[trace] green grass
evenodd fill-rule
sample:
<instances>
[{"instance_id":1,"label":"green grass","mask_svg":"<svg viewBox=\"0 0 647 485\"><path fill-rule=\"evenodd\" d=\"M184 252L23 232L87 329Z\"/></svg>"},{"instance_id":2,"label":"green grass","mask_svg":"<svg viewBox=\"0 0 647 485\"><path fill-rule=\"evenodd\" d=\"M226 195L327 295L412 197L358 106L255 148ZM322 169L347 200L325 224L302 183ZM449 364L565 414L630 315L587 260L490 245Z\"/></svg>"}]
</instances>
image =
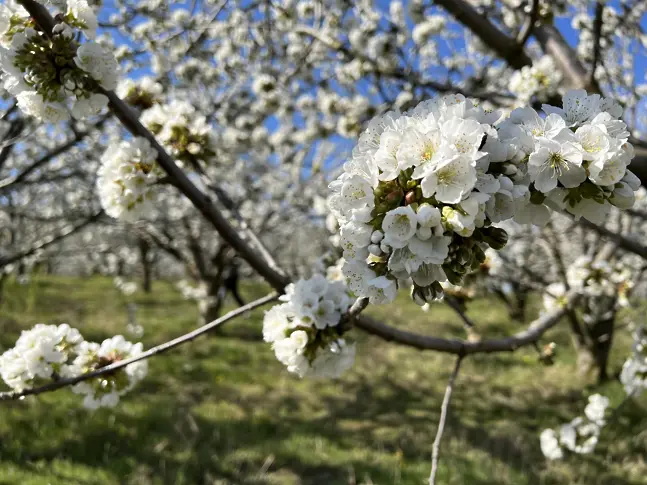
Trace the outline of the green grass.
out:
<instances>
[{"instance_id":1,"label":"green grass","mask_svg":"<svg viewBox=\"0 0 647 485\"><path fill-rule=\"evenodd\" d=\"M187 485L280 484L293 485L425 484L429 473L431 445L434 438L444 389L453 365L453 357L397 346L360 333L356 367L336 382L301 380L286 372L259 338L262 309L214 334L151 360L148 378L113 410L85 411L78 397L66 390L0 405L0 485ZM646 400L629 402L618 419L604 431L597 452L590 456L572 456L560 463L547 464L539 451L538 434L544 427L555 427L582 412L590 392L605 392L617 405L624 393L616 381L600 387L577 376L565 324L549 333L561 350L553 367L540 366L531 347L512 354L475 356L466 360L458 379L442 446L438 484L499 485L552 484L647 484L647 405ZM0 307L0 352L12 346L20 331L38 322L68 323L79 328L88 339L98 340L126 331L125 303L107 278L82 279L39 277L27 286L8 285L5 303ZM153 295L135 294L139 318L146 330L143 340L147 348L196 327L195 305L182 299L169 283L156 282ZM424 314L403 295L396 304L371 310L375 316L402 327L444 336L464 336L458 319L442 304ZM483 336L503 335L518 330L495 300L476 300L469 310ZM619 338L612 357L612 370L618 370L627 352L628 337ZM260 297L263 288L246 287L247 298Z\"/></svg>"}]
</instances>

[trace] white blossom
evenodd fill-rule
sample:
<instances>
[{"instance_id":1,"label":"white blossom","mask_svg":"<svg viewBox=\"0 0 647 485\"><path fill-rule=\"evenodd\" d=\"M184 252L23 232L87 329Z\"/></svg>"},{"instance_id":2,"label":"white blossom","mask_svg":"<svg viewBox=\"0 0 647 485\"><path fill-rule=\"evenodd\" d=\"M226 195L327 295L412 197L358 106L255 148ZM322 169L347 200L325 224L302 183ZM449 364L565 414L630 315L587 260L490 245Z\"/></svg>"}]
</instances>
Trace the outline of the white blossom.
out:
<instances>
[{"instance_id":1,"label":"white blossom","mask_svg":"<svg viewBox=\"0 0 647 485\"><path fill-rule=\"evenodd\" d=\"M338 328L343 315L349 308L351 301L348 290L342 282L329 280L320 274L316 274L311 278L288 285L284 294L281 298L285 303L273 307L265 313L263 325L263 336L265 341L271 343L278 360L286 366L289 372L295 373L302 377L338 377L353 364L355 352L355 344L347 344Z\"/></svg>"},{"instance_id":2,"label":"white blossom","mask_svg":"<svg viewBox=\"0 0 647 485\"><path fill-rule=\"evenodd\" d=\"M143 138L136 138L131 141L124 141L115 148L109 149L102 158L97 181L97 187L102 206L108 215L117 219L128 221L133 221L145 216L150 209L150 201L153 195L151 190L159 175L159 170L156 166L157 153L147 140Z\"/></svg>"}]
</instances>

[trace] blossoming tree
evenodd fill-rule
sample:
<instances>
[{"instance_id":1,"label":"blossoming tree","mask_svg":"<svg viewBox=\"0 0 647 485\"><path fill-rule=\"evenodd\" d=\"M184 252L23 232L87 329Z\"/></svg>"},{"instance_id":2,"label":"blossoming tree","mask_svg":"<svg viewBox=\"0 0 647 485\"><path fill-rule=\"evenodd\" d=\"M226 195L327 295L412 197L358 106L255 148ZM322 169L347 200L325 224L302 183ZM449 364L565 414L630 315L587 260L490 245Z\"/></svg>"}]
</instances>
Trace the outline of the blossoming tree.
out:
<instances>
[{"instance_id":1,"label":"blossoming tree","mask_svg":"<svg viewBox=\"0 0 647 485\"><path fill-rule=\"evenodd\" d=\"M104 20L86 0L49 1L21 0L0 5L0 70L8 104L0 168L10 158L13 164L0 188L10 195L0 201L0 210L13 214L15 205L35 205L19 195L31 192L34 179L61 192L36 204L89 209L99 203L106 216L137 229L141 237L193 268L211 299L219 293L223 260L236 256L276 291L215 319L217 311L204 311L205 325L148 351L118 335L101 343L89 342L66 324L34 327L0 358L0 374L12 391L0 394L5 401L68 387L83 396L86 407L113 406L146 375L146 359L186 343L255 307L282 300L266 312L262 334L286 369L302 377L337 377L352 365L356 353L349 332L357 328L400 344L454 355L457 363L448 385L433 451L430 483L435 483L440 442L453 386L463 360L473 354L511 351L535 343L579 304L593 317L604 298L613 313L619 300L617 270L592 259L575 261L564 273L563 287L547 286L547 311L526 329L505 338L461 340L415 334L379 322L361 313L369 304L389 303L402 288L422 307L442 299L450 285L459 286L517 235L505 228L513 222L527 227L567 220L596 232L623 251L646 259L647 248L605 222L612 214L632 209L641 184L647 181L647 145L639 140L644 126L639 98L645 87L633 72L633 61L642 57L644 3L621 2L622 13L602 2L482 1L391 2L385 11L367 1L349 2L195 2L192 11L174 3L147 2L136 6L118 1ZM590 452L596 443L577 444L580 437L594 437L604 423L605 398L592 396L584 419L541 436L541 447L549 458L562 457L562 446L574 452ZM307 232L321 229L328 212L335 218L343 259L327 268L314 264L325 248ZM0 257L0 268L33 254L102 216L91 210L81 222ZM645 388L644 338L641 333L622 377L631 396ZM574 49L555 25L557 16L571 17L579 40ZM303 234L298 266L288 242ZM72 187L77 197L64 197Z\"/></svg>"}]
</instances>

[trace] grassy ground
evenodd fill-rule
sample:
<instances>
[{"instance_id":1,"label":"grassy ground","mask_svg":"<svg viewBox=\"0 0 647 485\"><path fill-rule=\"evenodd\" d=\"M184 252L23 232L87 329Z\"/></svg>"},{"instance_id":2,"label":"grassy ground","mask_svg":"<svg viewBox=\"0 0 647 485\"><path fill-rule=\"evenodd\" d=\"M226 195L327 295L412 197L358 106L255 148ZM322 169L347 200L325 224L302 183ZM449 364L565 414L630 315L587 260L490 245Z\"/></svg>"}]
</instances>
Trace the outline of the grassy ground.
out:
<instances>
[{"instance_id":1,"label":"grassy ground","mask_svg":"<svg viewBox=\"0 0 647 485\"><path fill-rule=\"evenodd\" d=\"M150 362L149 377L114 410L85 411L78 397L65 390L16 402L0 403L0 485L156 485L295 484L314 485L425 484L430 469L430 452L446 381L453 365L451 357L405 348L360 335L356 367L336 382L300 380L285 372L259 337L261 309L249 317L234 322L220 334L209 336ZM563 350L552 368L539 365L531 348L507 355L476 356L466 361L459 377L442 448L438 483L479 485L570 484L647 484L647 401L629 401L618 418L604 432L597 452L591 456L573 456L561 463L547 464L539 451L538 434L543 428L557 426L581 413L589 393L603 392L619 403L623 392L616 382L599 388L576 376L566 330L555 330L549 335ZM125 304L108 279L42 278L24 286L9 285L6 302L0 307L0 352L11 346L21 330L39 322L68 323L81 329L87 339L99 340L125 331ZM153 295L135 294L139 318L146 330L144 345L151 346L196 327L195 306L181 299L169 284L156 283ZM435 334L463 336L459 321L441 304L425 315L404 297L394 305L378 309L374 315L395 324ZM480 332L492 337L517 330L497 303L483 299L474 303L469 312L479 323ZM611 366L617 370L627 351L626 337L616 344ZM247 297L260 296L260 288L247 288Z\"/></svg>"}]
</instances>

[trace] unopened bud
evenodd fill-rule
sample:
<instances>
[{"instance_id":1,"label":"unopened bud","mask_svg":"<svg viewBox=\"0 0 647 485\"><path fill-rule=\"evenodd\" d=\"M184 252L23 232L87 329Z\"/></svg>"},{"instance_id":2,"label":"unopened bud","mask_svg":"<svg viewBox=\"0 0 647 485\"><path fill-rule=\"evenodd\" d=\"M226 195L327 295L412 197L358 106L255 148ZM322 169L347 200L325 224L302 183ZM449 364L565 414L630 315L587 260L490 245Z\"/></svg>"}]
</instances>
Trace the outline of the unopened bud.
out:
<instances>
[{"instance_id":1,"label":"unopened bud","mask_svg":"<svg viewBox=\"0 0 647 485\"><path fill-rule=\"evenodd\" d=\"M508 239L508 235L505 229L494 227L483 228L482 232L484 241L491 247L496 250L501 250L507 243Z\"/></svg>"},{"instance_id":2,"label":"unopened bud","mask_svg":"<svg viewBox=\"0 0 647 485\"><path fill-rule=\"evenodd\" d=\"M427 227L419 227L417 230L416 234L419 239L425 241L423 240L427 240L431 237L432 233L432 232L431 228Z\"/></svg>"},{"instance_id":3,"label":"unopened bud","mask_svg":"<svg viewBox=\"0 0 647 485\"><path fill-rule=\"evenodd\" d=\"M380 231L377 230L373 232L371 236L371 241L373 244L377 244L381 242L384 236L384 234Z\"/></svg>"},{"instance_id":4,"label":"unopened bud","mask_svg":"<svg viewBox=\"0 0 647 485\"><path fill-rule=\"evenodd\" d=\"M456 259L461 265L465 265L470 261L471 257L471 253L466 247L462 246L457 250L456 255Z\"/></svg>"},{"instance_id":5,"label":"unopened bud","mask_svg":"<svg viewBox=\"0 0 647 485\"><path fill-rule=\"evenodd\" d=\"M412 203L416 202L416 194L415 190L411 190L405 194L405 204L408 205L412 204Z\"/></svg>"},{"instance_id":6,"label":"unopened bud","mask_svg":"<svg viewBox=\"0 0 647 485\"><path fill-rule=\"evenodd\" d=\"M453 268L446 264L442 266L442 267L449 282L455 285L459 285L462 281L462 276L461 276L454 271L453 272Z\"/></svg>"},{"instance_id":7,"label":"unopened bud","mask_svg":"<svg viewBox=\"0 0 647 485\"><path fill-rule=\"evenodd\" d=\"M403 196L403 192L402 189L398 189L393 191L386 195L385 199L388 204L390 205L399 204Z\"/></svg>"},{"instance_id":8,"label":"unopened bud","mask_svg":"<svg viewBox=\"0 0 647 485\"><path fill-rule=\"evenodd\" d=\"M543 204L546 198L545 194L541 193L542 192L534 191L536 192L531 192L530 198L530 202L533 204L538 205Z\"/></svg>"}]
</instances>

